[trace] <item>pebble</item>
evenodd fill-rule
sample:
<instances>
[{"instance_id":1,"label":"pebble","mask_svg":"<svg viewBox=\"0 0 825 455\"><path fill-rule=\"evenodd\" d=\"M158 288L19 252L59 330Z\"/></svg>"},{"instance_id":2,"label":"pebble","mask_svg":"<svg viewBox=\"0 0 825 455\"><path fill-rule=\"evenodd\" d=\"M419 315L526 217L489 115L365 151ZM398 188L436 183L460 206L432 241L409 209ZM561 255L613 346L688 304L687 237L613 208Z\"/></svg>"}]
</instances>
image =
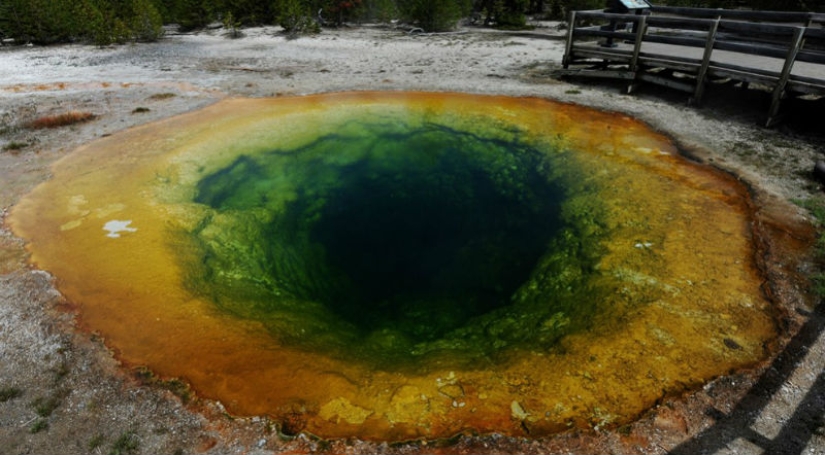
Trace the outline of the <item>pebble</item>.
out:
<instances>
[{"instance_id":1,"label":"pebble","mask_svg":"<svg viewBox=\"0 0 825 455\"><path fill-rule=\"evenodd\" d=\"M511 404L511 413L512 417L518 420L522 420L526 419L530 414L524 410L520 403L514 400Z\"/></svg>"}]
</instances>

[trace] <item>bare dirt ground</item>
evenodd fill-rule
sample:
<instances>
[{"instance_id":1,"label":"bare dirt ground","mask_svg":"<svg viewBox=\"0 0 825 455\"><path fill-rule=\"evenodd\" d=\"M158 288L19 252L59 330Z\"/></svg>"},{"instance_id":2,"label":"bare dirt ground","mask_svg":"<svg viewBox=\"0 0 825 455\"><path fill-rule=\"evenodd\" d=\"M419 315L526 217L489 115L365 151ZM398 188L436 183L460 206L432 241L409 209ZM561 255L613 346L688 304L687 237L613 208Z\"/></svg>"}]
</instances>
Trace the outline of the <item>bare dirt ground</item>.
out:
<instances>
[{"instance_id":1,"label":"bare dirt ground","mask_svg":"<svg viewBox=\"0 0 825 455\"><path fill-rule=\"evenodd\" d=\"M825 318L805 290L804 275L814 271L813 261L804 254L814 237L809 214L787 201L821 198L821 187L812 177L813 164L825 155L825 133L821 130L822 100L786 103L793 113L781 127L769 130L760 127L768 95L727 85L711 87L704 108L687 106L683 95L644 87L633 96L621 95L619 88L608 83L571 85L551 78L564 53L560 32L548 26L529 36L474 29L461 34L415 35L382 26L326 30L318 35L287 41L276 28L250 29L242 39L227 39L219 29L192 35L169 35L159 43L116 46L0 47L0 414L0 454L131 453L459 453L690 454L825 453L825 375ZM232 417L217 403L197 399L179 382L125 370L95 335L78 330L72 313L54 286L54 277L29 265L24 243L1 224L9 209L37 184L49 178L51 164L83 143L141 124L201 108L226 97L265 97L352 90L423 90L548 97L633 115L672 137L692 157L736 174L753 189L757 225L770 234L764 260L770 283L766 288L785 312L777 356L753 371L734 372L683 396L666 397L635 424L618 428L577 431L542 440L462 435L448 441L417 441L393 444L349 440L321 441L305 435L287 437L266 417ZM31 119L74 110L96 114L95 120L65 128L34 130L23 127Z\"/></svg>"}]
</instances>

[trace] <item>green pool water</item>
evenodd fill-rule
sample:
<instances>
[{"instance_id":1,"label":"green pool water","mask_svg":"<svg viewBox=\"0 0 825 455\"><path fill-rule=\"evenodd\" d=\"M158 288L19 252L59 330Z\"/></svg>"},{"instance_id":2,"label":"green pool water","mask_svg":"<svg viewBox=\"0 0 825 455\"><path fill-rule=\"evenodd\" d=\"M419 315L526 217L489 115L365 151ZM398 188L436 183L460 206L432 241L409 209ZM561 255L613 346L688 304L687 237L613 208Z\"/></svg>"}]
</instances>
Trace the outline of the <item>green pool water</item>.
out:
<instances>
[{"instance_id":1,"label":"green pool water","mask_svg":"<svg viewBox=\"0 0 825 455\"><path fill-rule=\"evenodd\" d=\"M216 214L192 234L202 250L198 278L189 285L201 292L207 290L218 307L239 317L263 321L278 339L302 348L386 364L408 363L432 351L449 349L455 358L468 362L493 355L504 347L551 347L560 336L588 325L598 307L583 302L579 294L599 292L582 284L598 250L591 229L578 229L583 217L562 213L568 193L579 190L574 183L580 170L554 150L539 150L521 138L517 130L504 136L487 123L466 129L401 117L394 121L354 120L339 133L324 135L293 149L274 148L239 157L227 166L201 178L194 201L212 207ZM598 215L598 200L586 207L587 215Z\"/></svg>"}]
</instances>

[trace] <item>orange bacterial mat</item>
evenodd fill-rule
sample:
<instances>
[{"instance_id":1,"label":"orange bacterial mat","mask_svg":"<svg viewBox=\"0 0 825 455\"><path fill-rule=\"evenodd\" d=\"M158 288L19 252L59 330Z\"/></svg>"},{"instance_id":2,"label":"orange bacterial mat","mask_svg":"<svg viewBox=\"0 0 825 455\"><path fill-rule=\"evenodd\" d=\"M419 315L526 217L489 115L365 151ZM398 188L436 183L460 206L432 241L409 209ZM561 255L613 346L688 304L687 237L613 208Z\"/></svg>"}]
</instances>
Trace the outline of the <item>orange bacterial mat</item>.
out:
<instances>
[{"instance_id":1,"label":"orange bacterial mat","mask_svg":"<svg viewBox=\"0 0 825 455\"><path fill-rule=\"evenodd\" d=\"M539 436L572 428L601 428L631 422L665 394L676 393L765 358L764 345L776 335L772 306L759 288L764 280L756 266L747 189L730 176L681 157L669 139L629 117L541 99L455 94L366 92L269 99L230 99L191 113L121 132L86 145L55 164L52 177L14 207L8 221L16 234L28 240L32 263L56 276L57 287L75 307L83 327L100 335L127 367L147 367L160 376L185 379L201 397L218 400L234 415L269 415L283 423L282 432L386 440L448 437L463 431Z\"/></svg>"}]
</instances>

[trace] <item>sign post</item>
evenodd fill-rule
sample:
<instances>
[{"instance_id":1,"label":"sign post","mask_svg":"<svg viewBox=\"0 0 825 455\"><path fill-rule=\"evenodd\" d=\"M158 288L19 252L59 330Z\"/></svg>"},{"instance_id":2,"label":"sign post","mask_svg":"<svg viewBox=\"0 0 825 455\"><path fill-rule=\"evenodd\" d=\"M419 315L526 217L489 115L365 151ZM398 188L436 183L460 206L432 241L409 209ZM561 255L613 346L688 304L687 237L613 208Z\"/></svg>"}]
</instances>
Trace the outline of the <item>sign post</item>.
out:
<instances>
[{"instance_id":1,"label":"sign post","mask_svg":"<svg viewBox=\"0 0 825 455\"><path fill-rule=\"evenodd\" d=\"M651 6L646 0L608 0L608 8L604 11L608 13L629 14L634 13L638 15L647 14ZM611 20L609 25L605 29L614 32L617 30L618 24L616 20ZM612 37L608 37L602 47L616 47ZM636 26L634 22L633 32L636 32Z\"/></svg>"}]
</instances>

